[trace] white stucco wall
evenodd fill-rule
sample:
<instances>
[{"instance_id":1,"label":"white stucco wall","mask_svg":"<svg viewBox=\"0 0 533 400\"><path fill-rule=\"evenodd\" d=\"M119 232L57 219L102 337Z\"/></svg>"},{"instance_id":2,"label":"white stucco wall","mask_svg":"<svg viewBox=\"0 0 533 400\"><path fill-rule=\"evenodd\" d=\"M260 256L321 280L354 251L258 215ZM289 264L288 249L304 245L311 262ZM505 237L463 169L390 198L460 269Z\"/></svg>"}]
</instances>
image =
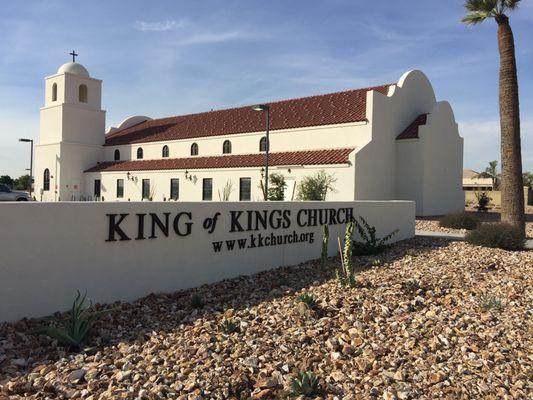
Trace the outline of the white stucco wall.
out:
<instances>
[{"instance_id":1,"label":"white stucco wall","mask_svg":"<svg viewBox=\"0 0 533 400\"><path fill-rule=\"evenodd\" d=\"M104 146L104 161L113 161L115 148L119 150L121 155L121 160L135 160L138 147L143 148L143 159L161 159L163 146L168 145L170 158L183 158L190 157L190 148L193 143L197 143L199 148L199 156L221 156L224 140L230 140L232 144L232 154L247 154L258 153L260 139L265 135L265 131L228 135L167 141L142 143L130 145L110 146ZM369 130L367 122L342 124L270 131L270 152L279 152L339 148L354 148L363 146L367 139Z\"/></svg>"},{"instance_id":2,"label":"white stucco wall","mask_svg":"<svg viewBox=\"0 0 533 400\"><path fill-rule=\"evenodd\" d=\"M401 229L394 241L414 236L414 204L410 202L326 202L182 203L157 202L131 203L69 203L15 203L0 203L0 239L2 259L0 266L0 321L11 321L24 317L38 317L69 308L77 289L88 294L95 302L110 302L118 300L132 300L153 292L170 292L245 274L250 274L283 265L292 265L321 256L321 226L299 226L297 217L300 210L323 209L352 209L355 216L364 216L370 224L375 225L380 237L395 229ZM285 212L290 225L276 229L271 225L247 232L230 232L231 211L263 211L273 217L272 224L277 224L277 218ZM259 247L258 235L294 235L305 234L306 242ZM119 214L128 214L119 226L131 240L109 241L109 214L115 214L118 222ZM225 246L218 252L214 250L213 242L246 238L246 247L250 244L254 234L256 246L231 251ZM169 233L166 237L158 227L154 230L156 238L151 238L150 212L165 220L164 213L169 213ZM345 225L341 224L330 224L329 255L337 254L337 236L342 237ZM136 240L138 229L137 214L145 214L144 239ZM217 222L211 234L204 228L204 221L218 214ZM176 223L180 236L173 230L173 222L180 212L192 214L181 214ZM247 216L238 219L246 230ZM192 222L190 234L186 235L188 222ZM301 216L309 215L309 211L302 211ZM118 232L111 239L120 239ZM308 223L306 218L301 218L300 222ZM347 214L339 213L339 220Z\"/></svg>"},{"instance_id":3,"label":"white stucco wall","mask_svg":"<svg viewBox=\"0 0 533 400\"><path fill-rule=\"evenodd\" d=\"M106 201L142 201L142 179L149 179L154 201L162 201L170 198L170 180L174 178L179 179L180 191L179 201L202 201L202 179L207 178L213 178L213 201L219 201L218 191L222 192L228 181L232 183L232 190L229 201L239 201L239 186L240 178L251 178L252 201L263 200L262 193L260 186L261 179L261 168L251 168L211 169L187 170L193 180L185 179L185 170L167 171L131 171L129 181L125 172L86 173L84 186L85 190L85 199L93 198L94 179L100 179L102 184L102 195ZM280 174L285 177L287 185L286 192L291 194L304 177L311 176L322 170L332 175L336 180L333 185L335 190L327 193L327 201L339 201L352 200L354 191L354 165L344 165L334 165L270 167L269 174ZM124 179L124 198L116 198L116 189L117 179Z\"/></svg>"}]
</instances>

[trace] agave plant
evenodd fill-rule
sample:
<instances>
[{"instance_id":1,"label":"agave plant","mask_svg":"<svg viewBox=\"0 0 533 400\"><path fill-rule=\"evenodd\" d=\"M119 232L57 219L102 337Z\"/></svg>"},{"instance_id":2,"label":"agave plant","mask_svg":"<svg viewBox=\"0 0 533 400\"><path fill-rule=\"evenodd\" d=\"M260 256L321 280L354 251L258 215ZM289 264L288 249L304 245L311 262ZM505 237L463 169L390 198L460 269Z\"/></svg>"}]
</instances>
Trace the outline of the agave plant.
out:
<instances>
[{"instance_id":1,"label":"agave plant","mask_svg":"<svg viewBox=\"0 0 533 400\"><path fill-rule=\"evenodd\" d=\"M300 372L297 377L292 379L291 387L293 396L316 396L321 394L321 388L318 379L315 374L311 370L306 372Z\"/></svg>"},{"instance_id":2,"label":"agave plant","mask_svg":"<svg viewBox=\"0 0 533 400\"><path fill-rule=\"evenodd\" d=\"M34 333L44 334L59 341L59 343L65 346L71 351L79 351L88 338L95 322L103 315L114 310L107 309L96 311L93 309L91 301L86 298L86 293L82 296L78 290L77 295L70 311L69 318L64 327L49 326L38 329Z\"/></svg>"},{"instance_id":3,"label":"agave plant","mask_svg":"<svg viewBox=\"0 0 533 400\"><path fill-rule=\"evenodd\" d=\"M312 294L304 293L299 296L299 300L310 308L316 308L317 304L315 297Z\"/></svg>"},{"instance_id":4,"label":"agave plant","mask_svg":"<svg viewBox=\"0 0 533 400\"><path fill-rule=\"evenodd\" d=\"M221 324L220 326L223 333L228 334L236 333L240 332L240 324L238 321L231 319L225 319Z\"/></svg>"}]
</instances>

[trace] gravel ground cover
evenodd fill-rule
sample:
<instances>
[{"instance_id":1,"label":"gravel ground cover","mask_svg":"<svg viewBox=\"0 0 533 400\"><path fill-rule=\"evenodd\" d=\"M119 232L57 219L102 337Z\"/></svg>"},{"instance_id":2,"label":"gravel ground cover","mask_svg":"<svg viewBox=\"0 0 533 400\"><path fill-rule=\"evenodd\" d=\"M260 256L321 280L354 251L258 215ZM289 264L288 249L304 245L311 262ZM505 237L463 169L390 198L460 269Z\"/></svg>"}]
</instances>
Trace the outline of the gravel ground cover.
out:
<instances>
[{"instance_id":1,"label":"gravel ground cover","mask_svg":"<svg viewBox=\"0 0 533 400\"><path fill-rule=\"evenodd\" d=\"M531 377L533 372L532 311L533 252L510 252L435 239L417 238L396 244L376 258L358 258L357 288L341 288L334 277L338 259L330 259L326 267L316 261L204 286L193 290L164 295L151 295L132 303L116 303L117 310L97 323L90 349L80 353L69 353L47 337L27 334L39 321L26 320L0 326L0 398L151 399L283 399L289 397L291 380L300 371L314 371L324 391L316 399L527 399L533 396ZM225 335L219 327L224 318L239 322L240 332ZM316 300L316 306L306 308L298 297L303 293L312 294ZM200 309L191 307L192 293L201 295L205 303Z\"/></svg>"},{"instance_id":2,"label":"gravel ground cover","mask_svg":"<svg viewBox=\"0 0 533 400\"><path fill-rule=\"evenodd\" d=\"M440 227L439 224L439 217L428 217L426 218L417 218L416 223L416 229L430 231L448 233L466 233L468 230L460 229L455 229ZM500 221L500 214L499 209L492 209L487 212L481 213L477 212L474 208L468 207L465 210L483 223L498 222ZM529 239L533 239L533 206L526 206L526 234Z\"/></svg>"}]
</instances>

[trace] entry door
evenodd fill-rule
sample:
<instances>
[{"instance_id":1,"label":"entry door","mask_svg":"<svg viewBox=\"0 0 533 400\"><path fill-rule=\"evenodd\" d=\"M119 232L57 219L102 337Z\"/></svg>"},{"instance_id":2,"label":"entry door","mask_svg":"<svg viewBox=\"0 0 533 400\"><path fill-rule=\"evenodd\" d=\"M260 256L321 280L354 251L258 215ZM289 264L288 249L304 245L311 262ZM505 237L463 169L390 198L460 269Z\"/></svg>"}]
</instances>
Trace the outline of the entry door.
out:
<instances>
[{"instance_id":1,"label":"entry door","mask_svg":"<svg viewBox=\"0 0 533 400\"><path fill-rule=\"evenodd\" d=\"M94 182L94 195L95 199L99 199L101 195L101 180L99 179L95 179Z\"/></svg>"}]
</instances>

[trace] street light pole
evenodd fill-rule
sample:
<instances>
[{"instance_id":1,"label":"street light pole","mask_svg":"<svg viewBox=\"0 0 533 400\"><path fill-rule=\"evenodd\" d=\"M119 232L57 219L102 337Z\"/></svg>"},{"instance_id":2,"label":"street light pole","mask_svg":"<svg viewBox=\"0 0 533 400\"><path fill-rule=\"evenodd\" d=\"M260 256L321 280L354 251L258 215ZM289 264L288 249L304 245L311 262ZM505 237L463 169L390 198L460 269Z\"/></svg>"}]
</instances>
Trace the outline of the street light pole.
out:
<instances>
[{"instance_id":1,"label":"street light pole","mask_svg":"<svg viewBox=\"0 0 533 400\"><path fill-rule=\"evenodd\" d=\"M30 165L29 184L29 192L30 198L32 194L33 174L33 140L31 139L20 138L18 142L29 142L30 144Z\"/></svg>"},{"instance_id":2,"label":"street light pole","mask_svg":"<svg viewBox=\"0 0 533 400\"><path fill-rule=\"evenodd\" d=\"M270 149L269 142L270 118L270 106L264 104L260 105L256 105L251 108L256 111L266 112L266 133L265 138L266 142L265 155L265 182L264 186L265 192L265 201L268 201L268 194L269 172L269 147Z\"/></svg>"}]
</instances>

